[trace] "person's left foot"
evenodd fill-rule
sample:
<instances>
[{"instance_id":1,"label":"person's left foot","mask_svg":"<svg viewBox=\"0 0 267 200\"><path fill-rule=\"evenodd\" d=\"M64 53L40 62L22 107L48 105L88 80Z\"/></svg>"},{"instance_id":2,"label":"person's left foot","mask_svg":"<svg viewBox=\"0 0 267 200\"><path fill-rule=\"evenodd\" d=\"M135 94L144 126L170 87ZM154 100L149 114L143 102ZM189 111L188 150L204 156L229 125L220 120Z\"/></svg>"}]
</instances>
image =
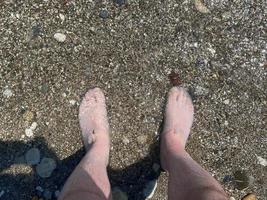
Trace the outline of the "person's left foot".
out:
<instances>
[{"instance_id":1,"label":"person's left foot","mask_svg":"<svg viewBox=\"0 0 267 200\"><path fill-rule=\"evenodd\" d=\"M90 156L92 159L92 161L97 160L102 160L108 163L109 151L110 146L109 137L109 126L108 121L105 101L105 97L101 89L97 88L89 90L85 95L83 99L79 108L79 120L83 138L83 142L87 151L90 152Z\"/></svg>"}]
</instances>

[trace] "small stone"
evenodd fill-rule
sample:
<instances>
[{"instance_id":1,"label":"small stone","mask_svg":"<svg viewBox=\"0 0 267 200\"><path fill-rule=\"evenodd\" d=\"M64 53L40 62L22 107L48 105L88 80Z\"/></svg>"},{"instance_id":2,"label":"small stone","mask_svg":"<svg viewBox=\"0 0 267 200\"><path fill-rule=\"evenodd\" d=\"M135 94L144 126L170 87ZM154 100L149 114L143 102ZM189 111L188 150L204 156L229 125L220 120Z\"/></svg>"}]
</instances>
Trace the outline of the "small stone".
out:
<instances>
[{"instance_id":1,"label":"small stone","mask_svg":"<svg viewBox=\"0 0 267 200\"><path fill-rule=\"evenodd\" d=\"M129 139L125 137L123 137L122 142L126 145L130 143Z\"/></svg>"},{"instance_id":2,"label":"small stone","mask_svg":"<svg viewBox=\"0 0 267 200\"><path fill-rule=\"evenodd\" d=\"M39 24L37 24L33 26L31 32L31 38L35 38L39 36L41 33L41 25Z\"/></svg>"},{"instance_id":3,"label":"small stone","mask_svg":"<svg viewBox=\"0 0 267 200\"><path fill-rule=\"evenodd\" d=\"M25 135L28 137L33 137L33 130L29 128L28 128L26 129L25 130Z\"/></svg>"},{"instance_id":4,"label":"small stone","mask_svg":"<svg viewBox=\"0 0 267 200\"><path fill-rule=\"evenodd\" d=\"M49 86L47 84L43 84L40 89L41 92L45 94L49 91Z\"/></svg>"},{"instance_id":5,"label":"small stone","mask_svg":"<svg viewBox=\"0 0 267 200\"><path fill-rule=\"evenodd\" d=\"M114 0L114 3L118 5L118 6L122 6L122 5L126 4L126 0Z\"/></svg>"},{"instance_id":6,"label":"small stone","mask_svg":"<svg viewBox=\"0 0 267 200\"><path fill-rule=\"evenodd\" d=\"M22 116L25 121L30 122L32 121L34 117L34 113L28 110L29 111L24 112L23 116Z\"/></svg>"},{"instance_id":7,"label":"small stone","mask_svg":"<svg viewBox=\"0 0 267 200\"><path fill-rule=\"evenodd\" d=\"M45 190L43 194L43 197L47 200L51 200L52 198L52 192L48 190Z\"/></svg>"},{"instance_id":8,"label":"small stone","mask_svg":"<svg viewBox=\"0 0 267 200\"><path fill-rule=\"evenodd\" d=\"M224 104L229 105L230 101L231 100L227 99L223 101Z\"/></svg>"},{"instance_id":9,"label":"small stone","mask_svg":"<svg viewBox=\"0 0 267 200\"><path fill-rule=\"evenodd\" d=\"M5 191L3 189L0 193L0 198L4 195Z\"/></svg>"},{"instance_id":10,"label":"small stone","mask_svg":"<svg viewBox=\"0 0 267 200\"><path fill-rule=\"evenodd\" d=\"M25 157L27 164L31 165L35 165L39 163L40 161L40 153L39 149L35 148L32 148L26 152Z\"/></svg>"},{"instance_id":11,"label":"small stone","mask_svg":"<svg viewBox=\"0 0 267 200\"><path fill-rule=\"evenodd\" d=\"M256 200L256 195L254 194L247 194L246 196L241 199L243 200Z\"/></svg>"},{"instance_id":12,"label":"small stone","mask_svg":"<svg viewBox=\"0 0 267 200\"><path fill-rule=\"evenodd\" d=\"M235 172L234 173L234 179L236 184L236 188L239 190L242 190L248 187L249 185L249 178L246 171L244 170L239 170Z\"/></svg>"},{"instance_id":13,"label":"small stone","mask_svg":"<svg viewBox=\"0 0 267 200\"><path fill-rule=\"evenodd\" d=\"M157 180L151 180L153 181L149 181L146 185L143 191L144 198L145 197L148 199L152 198L154 194L157 187Z\"/></svg>"},{"instance_id":14,"label":"small stone","mask_svg":"<svg viewBox=\"0 0 267 200\"><path fill-rule=\"evenodd\" d=\"M66 39L66 35L61 33L56 33L55 32L54 37L58 42L64 42Z\"/></svg>"},{"instance_id":15,"label":"small stone","mask_svg":"<svg viewBox=\"0 0 267 200\"><path fill-rule=\"evenodd\" d=\"M59 16L63 23L64 19L65 21L65 16L61 13L60 12Z\"/></svg>"},{"instance_id":16,"label":"small stone","mask_svg":"<svg viewBox=\"0 0 267 200\"><path fill-rule=\"evenodd\" d=\"M70 100L69 102L72 106L76 105L76 101L74 100Z\"/></svg>"},{"instance_id":17,"label":"small stone","mask_svg":"<svg viewBox=\"0 0 267 200\"><path fill-rule=\"evenodd\" d=\"M115 187L112 191L112 196L114 200L128 200L128 197L126 193L122 191L117 187Z\"/></svg>"},{"instance_id":18,"label":"small stone","mask_svg":"<svg viewBox=\"0 0 267 200\"><path fill-rule=\"evenodd\" d=\"M34 189L36 189L36 191L43 192L45 190L40 186L38 186Z\"/></svg>"},{"instance_id":19,"label":"small stone","mask_svg":"<svg viewBox=\"0 0 267 200\"><path fill-rule=\"evenodd\" d=\"M258 162L259 164L265 167L267 166L267 160L259 156L257 156Z\"/></svg>"},{"instance_id":20,"label":"small stone","mask_svg":"<svg viewBox=\"0 0 267 200\"><path fill-rule=\"evenodd\" d=\"M231 182L232 181L232 177L230 175L226 175L223 179L223 182L226 183Z\"/></svg>"},{"instance_id":21,"label":"small stone","mask_svg":"<svg viewBox=\"0 0 267 200\"><path fill-rule=\"evenodd\" d=\"M137 136L137 140L138 144L145 144L147 140L147 136L146 135L142 135L138 137Z\"/></svg>"},{"instance_id":22,"label":"small stone","mask_svg":"<svg viewBox=\"0 0 267 200\"><path fill-rule=\"evenodd\" d=\"M37 123L35 122L33 122L30 128L31 130L35 130L37 127Z\"/></svg>"},{"instance_id":23,"label":"small stone","mask_svg":"<svg viewBox=\"0 0 267 200\"><path fill-rule=\"evenodd\" d=\"M58 190L56 190L54 194L56 198L58 198L60 194L60 191Z\"/></svg>"},{"instance_id":24,"label":"small stone","mask_svg":"<svg viewBox=\"0 0 267 200\"><path fill-rule=\"evenodd\" d=\"M108 18L109 14L107 10L101 10L99 14L100 17L104 19Z\"/></svg>"},{"instance_id":25,"label":"small stone","mask_svg":"<svg viewBox=\"0 0 267 200\"><path fill-rule=\"evenodd\" d=\"M235 198L234 197L230 197L229 200L235 200Z\"/></svg>"},{"instance_id":26,"label":"small stone","mask_svg":"<svg viewBox=\"0 0 267 200\"><path fill-rule=\"evenodd\" d=\"M12 90L8 89L5 89L3 92L3 96L6 98L11 98L9 97L13 96L13 94Z\"/></svg>"},{"instance_id":27,"label":"small stone","mask_svg":"<svg viewBox=\"0 0 267 200\"><path fill-rule=\"evenodd\" d=\"M231 17L231 13L227 11L228 12L224 12L222 15L222 18L227 20L228 19L232 18Z\"/></svg>"},{"instance_id":28,"label":"small stone","mask_svg":"<svg viewBox=\"0 0 267 200\"><path fill-rule=\"evenodd\" d=\"M36 170L37 174L41 177L43 178L47 178L51 176L52 173L56 167L56 162L51 158L43 158L41 161L41 163L37 165Z\"/></svg>"},{"instance_id":29,"label":"small stone","mask_svg":"<svg viewBox=\"0 0 267 200\"><path fill-rule=\"evenodd\" d=\"M195 0L195 6L198 11L205 14L210 13L210 10L203 4L202 0Z\"/></svg>"}]
</instances>

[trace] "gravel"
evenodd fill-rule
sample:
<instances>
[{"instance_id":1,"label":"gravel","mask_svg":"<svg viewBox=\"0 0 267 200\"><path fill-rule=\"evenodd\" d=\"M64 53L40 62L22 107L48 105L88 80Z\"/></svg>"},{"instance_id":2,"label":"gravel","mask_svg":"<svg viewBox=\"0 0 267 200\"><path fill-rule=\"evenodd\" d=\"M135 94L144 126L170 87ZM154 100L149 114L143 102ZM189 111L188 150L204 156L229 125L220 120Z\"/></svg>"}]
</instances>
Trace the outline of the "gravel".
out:
<instances>
[{"instance_id":1,"label":"gravel","mask_svg":"<svg viewBox=\"0 0 267 200\"><path fill-rule=\"evenodd\" d=\"M61 188L68 177L84 154L78 120L78 103L88 89L97 86L102 88L107 98L107 104L111 133L111 145L109 175L113 187L119 186L125 192L130 200L143 200L140 196L146 182L154 172L152 167L154 163L159 163L158 141L167 93L174 81L189 89L194 98L195 114L194 124L186 148L190 155L216 178L223 186L229 196L240 199L248 193L257 194L257 199L264 199L266 195L266 166L262 165L267 158L266 111L267 100L266 67L267 42L266 37L266 1L256 1L204 0L199 3L211 12L201 13L196 5L197 1L152 1L130 0L121 6L115 1L92 1L70 0L54 1L6 0L0 2L0 128L0 188L5 192L2 197L7 200L19 199L27 200L35 196L35 183L51 191ZM38 175L34 167L23 164L14 164L14 159L33 147L37 147L46 158L53 158L57 165L50 178L43 178ZM239 170L246 170L248 178L253 175L255 181L244 190L236 188L235 181L223 182L225 175L232 175ZM151 200L167 200L167 173L161 173L158 179L158 186ZM142 135L147 135L146 143L141 146L136 139ZM64 42L57 41L54 36L57 32L66 36ZM102 10L108 11L108 17L103 19L99 16ZM23 114L27 111L34 113L26 121ZM39 124L33 132L30 128L33 122ZM122 141L124 137L130 141L127 145ZM25 129L29 129L29 137L25 136ZM170 83L170 73L175 75ZM78 102L72 106L71 100Z\"/></svg>"}]
</instances>

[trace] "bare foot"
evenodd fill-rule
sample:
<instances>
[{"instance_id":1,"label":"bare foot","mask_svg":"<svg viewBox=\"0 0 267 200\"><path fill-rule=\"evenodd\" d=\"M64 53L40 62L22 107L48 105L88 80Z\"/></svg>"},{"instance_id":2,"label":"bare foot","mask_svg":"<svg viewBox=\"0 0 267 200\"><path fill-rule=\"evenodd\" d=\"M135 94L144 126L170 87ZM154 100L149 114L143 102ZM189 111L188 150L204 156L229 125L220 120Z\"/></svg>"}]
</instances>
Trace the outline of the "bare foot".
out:
<instances>
[{"instance_id":1,"label":"bare foot","mask_svg":"<svg viewBox=\"0 0 267 200\"><path fill-rule=\"evenodd\" d=\"M104 160L107 165L109 154L109 150L110 146L109 141L109 127L106 108L105 99L103 92L99 88L89 89L82 101L79 110L79 120L83 138L83 142L87 151L90 153L90 157L92 157L92 161L95 160Z\"/></svg>"},{"instance_id":2,"label":"bare foot","mask_svg":"<svg viewBox=\"0 0 267 200\"><path fill-rule=\"evenodd\" d=\"M187 141L190 131L192 125L193 119L194 110L191 98L185 89L180 87L173 87L169 92L168 99L165 111L164 129L161 135L161 161L164 168L166 162L166 157L170 153L175 153L180 150L183 150Z\"/></svg>"}]
</instances>

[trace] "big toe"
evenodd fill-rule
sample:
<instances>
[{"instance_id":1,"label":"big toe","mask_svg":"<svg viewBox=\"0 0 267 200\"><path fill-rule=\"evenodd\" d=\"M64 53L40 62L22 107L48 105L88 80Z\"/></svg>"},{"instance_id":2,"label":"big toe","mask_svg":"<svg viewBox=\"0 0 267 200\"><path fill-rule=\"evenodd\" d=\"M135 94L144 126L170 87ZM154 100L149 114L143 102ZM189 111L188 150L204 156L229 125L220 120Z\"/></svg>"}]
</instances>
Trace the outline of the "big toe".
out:
<instances>
[{"instance_id":1,"label":"big toe","mask_svg":"<svg viewBox=\"0 0 267 200\"><path fill-rule=\"evenodd\" d=\"M103 91L99 88L95 87L97 88L95 88L88 90L86 94L85 93L85 97L84 100L88 101L103 102L105 101L105 97Z\"/></svg>"}]
</instances>

